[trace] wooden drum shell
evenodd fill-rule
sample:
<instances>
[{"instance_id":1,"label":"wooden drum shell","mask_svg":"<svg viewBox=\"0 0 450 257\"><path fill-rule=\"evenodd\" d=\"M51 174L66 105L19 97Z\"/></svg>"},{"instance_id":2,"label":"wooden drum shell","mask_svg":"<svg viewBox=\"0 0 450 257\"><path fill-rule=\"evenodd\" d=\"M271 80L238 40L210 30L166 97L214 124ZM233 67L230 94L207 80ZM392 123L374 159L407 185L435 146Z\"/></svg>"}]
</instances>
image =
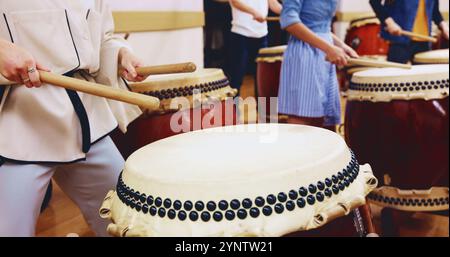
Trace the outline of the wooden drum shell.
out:
<instances>
[{"instance_id":1,"label":"wooden drum shell","mask_svg":"<svg viewBox=\"0 0 450 257\"><path fill-rule=\"evenodd\" d=\"M375 176L380 180L380 187L385 181L391 186L406 190L415 189L422 189L426 190L434 186L441 186L448 187L448 181L449 165L448 161L449 147L449 102L448 97L443 99L429 100L396 100L388 102L351 101L347 102L345 132L347 142L361 161L371 163Z\"/></svg>"},{"instance_id":2,"label":"wooden drum shell","mask_svg":"<svg viewBox=\"0 0 450 257\"><path fill-rule=\"evenodd\" d=\"M128 158L132 153L149 144L165 138L187 132L196 130L237 124L237 116L236 107L233 105L232 113L227 113L227 109L231 105L225 101L221 101L222 110L216 110L210 106L206 106L182 110L181 113L167 113L159 115L149 116L143 115L129 125L126 135L119 131L115 131L112 135L113 140L124 158ZM171 121L174 116L181 117L179 120L180 124L182 119L182 125L190 128L189 131L182 131L176 132L171 129ZM222 119L220 122L216 122L213 118L218 111L222 111L221 115ZM212 125L199 123L198 119L202 122L205 117L207 121L211 121Z\"/></svg>"},{"instance_id":3,"label":"wooden drum shell","mask_svg":"<svg viewBox=\"0 0 450 257\"><path fill-rule=\"evenodd\" d=\"M269 62L259 61L257 67L257 93L258 97L263 98L266 105L266 117L268 118L271 113L271 109L277 110L279 106L270 106L270 97L274 98L278 97L279 86L280 80L280 76L282 61Z\"/></svg>"},{"instance_id":4,"label":"wooden drum shell","mask_svg":"<svg viewBox=\"0 0 450 257\"><path fill-rule=\"evenodd\" d=\"M359 55L387 55L389 48L389 42L380 37L381 27L379 23L372 18L363 19L354 21L348 31L345 39L345 43L352 47ZM371 20L374 20L372 23Z\"/></svg>"}]
</instances>

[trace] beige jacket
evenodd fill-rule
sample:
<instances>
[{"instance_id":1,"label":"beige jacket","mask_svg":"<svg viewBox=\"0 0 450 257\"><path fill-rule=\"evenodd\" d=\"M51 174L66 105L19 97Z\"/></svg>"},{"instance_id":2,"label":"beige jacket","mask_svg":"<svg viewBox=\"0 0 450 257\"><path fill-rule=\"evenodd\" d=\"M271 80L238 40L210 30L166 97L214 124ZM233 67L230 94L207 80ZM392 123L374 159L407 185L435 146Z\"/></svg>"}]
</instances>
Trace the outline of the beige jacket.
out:
<instances>
[{"instance_id":1,"label":"beige jacket","mask_svg":"<svg viewBox=\"0 0 450 257\"><path fill-rule=\"evenodd\" d=\"M113 35L114 25L111 12L104 0L0 0L0 38L11 41L29 51L37 61L51 69L53 73L64 74L73 70L86 70L86 79L115 87L126 88L126 84L117 76L119 48L128 47L125 41ZM70 162L86 158L82 148L82 131L80 119L66 90L52 85L45 85L41 88L29 89L24 86L8 86L0 102L0 158L29 162ZM90 144L106 135L119 125L122 131L126 131L127 125L141 114L140 108L81 93L77 93L88 116L89 126L85 131L90 131ZM0 81L2 85L9 84L3 77Z\"/></svg>"}]
</instances>

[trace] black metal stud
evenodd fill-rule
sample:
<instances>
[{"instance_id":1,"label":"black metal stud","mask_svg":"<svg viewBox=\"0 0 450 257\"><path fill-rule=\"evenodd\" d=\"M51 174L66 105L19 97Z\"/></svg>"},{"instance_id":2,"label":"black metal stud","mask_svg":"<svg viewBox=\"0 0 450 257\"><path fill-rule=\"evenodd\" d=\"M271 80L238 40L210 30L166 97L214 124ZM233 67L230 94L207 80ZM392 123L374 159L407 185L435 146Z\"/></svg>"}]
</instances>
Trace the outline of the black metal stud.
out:
<instances>
[{"instance_id":1,"label":"black metal stud","mask_svg":"<svg viewBox=\"0 0 450 257\"><path fill-rule=\"evenodd\" d=\"M270 216L273 212L272 208L269 206L265 206L263 209L263 214L266 216Z\"/></svg>"},{"instance_id":2,"label":"black metal stud","mask_svg":"<svg viewBox=\"0 0 450 257\"><path fill-rule=\"evenodd\" d=\"M191 211L189 214L189 216L190 220L195 222L196 221L198 220L199 216L197 212L195 211Z\"/></svg>"},{"instance_id":3,"label":"black metal stud","mask_svg":"<svg viewBox=\"0 0 450 257\"><path fill-rule=\"evenodd\" d=\"M260 214L260 210L257 208L251 208L250 211L250 216L254 218L257 218Z\"/></svg>"}]
</instances>

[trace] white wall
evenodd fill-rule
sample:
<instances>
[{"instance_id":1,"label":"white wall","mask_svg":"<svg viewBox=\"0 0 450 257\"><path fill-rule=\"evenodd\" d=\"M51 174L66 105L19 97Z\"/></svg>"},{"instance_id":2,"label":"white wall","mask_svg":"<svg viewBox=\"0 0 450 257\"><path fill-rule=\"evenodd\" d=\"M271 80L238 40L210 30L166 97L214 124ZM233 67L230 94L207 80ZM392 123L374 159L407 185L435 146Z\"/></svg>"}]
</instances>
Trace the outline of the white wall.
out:
<instances>
[{"instance_id":1,"label":"white wall","mask_svg":"<svg viewBox=\"0 0 450 257\"><path fill-rule=\"evenodd\" d=\"M190 61L195 63L200 68L204 66L203 55L203 28L186 29L170 31L134 33L131 34L128 40L137 54L143 61L147 65L156 65L181 62L186 62ZM203 0L134 0L130 1L118 0L107 0L114 11L203 11Z\"/></svg>"}]
</instances>

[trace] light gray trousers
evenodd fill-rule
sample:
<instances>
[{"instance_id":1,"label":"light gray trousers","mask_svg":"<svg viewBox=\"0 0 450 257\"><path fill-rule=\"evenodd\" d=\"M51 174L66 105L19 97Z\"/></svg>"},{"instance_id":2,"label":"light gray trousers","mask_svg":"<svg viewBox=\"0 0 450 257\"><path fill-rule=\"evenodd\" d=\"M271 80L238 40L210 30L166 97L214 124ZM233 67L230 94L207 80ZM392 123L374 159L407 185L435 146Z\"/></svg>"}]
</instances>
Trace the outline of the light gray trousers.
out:
<instances>
[{"instance_id":1,"label":"light gray trousers","mask_svg":"<svg viewBox=\"0 0 450 257\"><path fill-rule=\"evenodd\" d=\"M78 206L81 210L85 219L97 236L107 236L106 229L109 222L99 217L99 209L108 191L115 188L118 177L124 165L124 161L111 139L107 137L93 145L87 156L86 160L72 164L51 165L29 164L19 164L7 162L0 167L0 237L7 236L27 237L35 235L35 228L40 212L41 205L48 185L52 177L61 188Z\"/></svg>"}]
</instances>

